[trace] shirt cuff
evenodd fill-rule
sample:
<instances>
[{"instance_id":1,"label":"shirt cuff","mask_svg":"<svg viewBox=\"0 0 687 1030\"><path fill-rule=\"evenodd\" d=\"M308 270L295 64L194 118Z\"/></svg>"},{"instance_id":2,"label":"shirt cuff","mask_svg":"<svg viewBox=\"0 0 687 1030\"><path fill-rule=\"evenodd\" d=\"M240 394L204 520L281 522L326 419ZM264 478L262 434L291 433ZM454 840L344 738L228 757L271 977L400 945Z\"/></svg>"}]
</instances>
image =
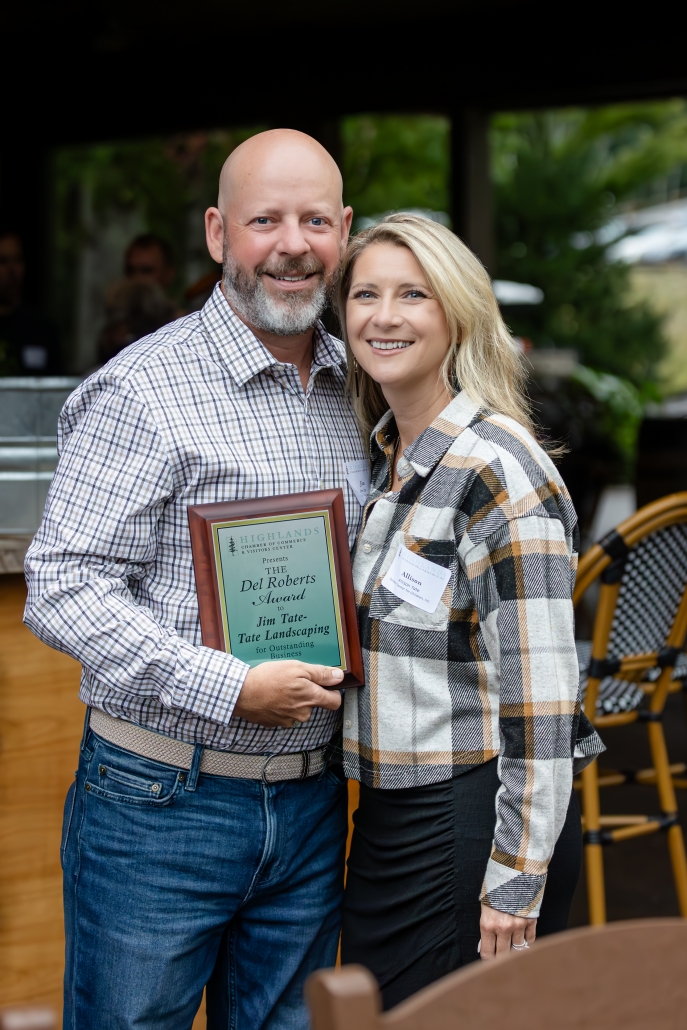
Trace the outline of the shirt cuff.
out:
<instances>
[{"instance_id":1,"label":"shirt cuff","mask_svg":"<svg viewBox=\"0 0 687 1030\"><path fill-rule=\"evenodd\" d=\"M582 711L575 747L573 753L573 775L578 774L606 749L598 734Z\"/></svg>"},{"instance_id":2,"label":"shirt cuff","mask_svg":"<svg viewBox=\"0 0 687 1030\"><path fill-rule=\"evenodd\" d=\"M194 660L186 678L182 694L176 705L201 717L222 725L228 725L232 717L234 708L250 666L234 656L218 650L202 646L193 650Z\"/></svg>"},{"instance_id":3,"label":"shirt cuff","mask_svg":"<svg viewBox=\"0 0 687 1030\"><path fill-rule=\"evenodd\" d=\"M514 870L490 858L488 864L480 897L480 901L490 907L512 915L527 918L535 918L539 916L546 880L546 873L530 874Z\"/></svg>"}]
</instances>

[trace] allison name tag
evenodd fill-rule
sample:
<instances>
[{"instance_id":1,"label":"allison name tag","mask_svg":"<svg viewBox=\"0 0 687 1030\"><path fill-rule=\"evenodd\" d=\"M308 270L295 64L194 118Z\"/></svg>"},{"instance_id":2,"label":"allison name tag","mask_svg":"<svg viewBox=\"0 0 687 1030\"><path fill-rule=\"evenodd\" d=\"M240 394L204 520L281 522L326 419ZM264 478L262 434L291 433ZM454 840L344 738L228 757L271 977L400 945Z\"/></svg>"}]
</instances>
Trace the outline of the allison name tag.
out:
<instances>
[{"instance_id":1,"label":"allison name tag","mask_svg":"<svg viewBox=\"0 0 687 1030\"><path fill-rule=\"evenodd\" d=\"M382 581L382 585L397 597L428 613L435 612L445 588L451 577L451 571L412 552L401 544L390 567Z\"/></svg>"}]
</instances>

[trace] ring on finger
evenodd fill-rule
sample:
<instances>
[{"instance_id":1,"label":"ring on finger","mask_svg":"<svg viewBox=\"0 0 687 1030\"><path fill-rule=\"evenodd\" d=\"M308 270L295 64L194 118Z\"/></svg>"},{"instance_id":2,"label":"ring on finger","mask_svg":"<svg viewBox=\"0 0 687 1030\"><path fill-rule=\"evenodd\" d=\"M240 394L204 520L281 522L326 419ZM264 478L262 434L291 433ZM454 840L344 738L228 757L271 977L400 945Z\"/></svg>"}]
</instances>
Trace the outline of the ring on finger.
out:
<instances>
[{"instance_id":1,"label":"ring on finger","mask_svg":"<svg viewBox=\"0 0 687 1030\"><path fill-rule=\"evenodd\" d=\"M529 949L531 947L527 941L523 941L522 943L516 944L512 942L511 944L511 948L517 951Z\"/></svg>"}]
</instances>

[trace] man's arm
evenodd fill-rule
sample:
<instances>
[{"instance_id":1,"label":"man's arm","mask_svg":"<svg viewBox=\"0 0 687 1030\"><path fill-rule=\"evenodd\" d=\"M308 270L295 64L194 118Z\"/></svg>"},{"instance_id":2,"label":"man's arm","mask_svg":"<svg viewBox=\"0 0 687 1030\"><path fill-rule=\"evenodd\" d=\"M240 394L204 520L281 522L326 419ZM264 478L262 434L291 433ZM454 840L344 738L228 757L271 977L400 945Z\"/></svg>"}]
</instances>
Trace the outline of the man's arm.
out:
<instances>
[{"instance_id":1,"label":"man's arm","mask_svg":"<svg viewBox=\"0 0 687 1030\"><path fill-rule=\"evenodd\" d=\"M128 385L110 374L95 376L69 399L60 419L61 455L46 505L43 522L26 556L26 574L29 591L24 622L44 642L73 656L94 674L98 680L120 694L157 698L162 704L223 723L229 719L249 667L231 656L194 645L180 637L173 627L160 624L149 609L136 604L128 584L145 576L147 567L157 559L157 523L173 491L172 474L160 436L147 408Z\"/></svg>"},{"instance_id":2,"label":"man's arm","mask_svg":"<svg viewBox=\"0 0 687 1030\"><path fill-rule=\"evenodd\" d=\"M27 554L26 574L29 591L24 622L44 642L75 657L103 683L120 694L156 698L166 707L182 710L225 725L234 714L266 726L287 725L307 720L314 705L334 709L340 706L339 692L321 689L340 681L339 671L297 662L271 663L268 674L222 652L190 643L134 600L128 584L146 575L146 567L156 560L158 521L173 492L173 477L159 433L145 405L126 384L106 373L92 378L68 400L60 420L61 457L51 487L42 524Z\"/></svg>"}]
</instances>

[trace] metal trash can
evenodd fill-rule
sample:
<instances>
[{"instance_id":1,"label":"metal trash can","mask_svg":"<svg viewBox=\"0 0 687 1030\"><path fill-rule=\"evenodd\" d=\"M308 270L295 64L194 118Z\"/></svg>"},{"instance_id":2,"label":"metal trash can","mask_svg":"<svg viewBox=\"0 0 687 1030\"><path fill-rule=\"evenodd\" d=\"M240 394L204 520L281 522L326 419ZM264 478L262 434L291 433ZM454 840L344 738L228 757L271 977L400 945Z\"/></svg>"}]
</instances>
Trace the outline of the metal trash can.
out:
<instances>
[{"instance_id":1,"label":"metal trash can","mask_svg":"<svg viewBox=\"0 0 687 1030\"><path fill-rule=\"evenodd\" d=\"M75 377L0 378L0 572L20 572L27 546L40 524L47 494L57 461L56 437L59 412L67 398L82 380Z\"/></svg>"}]
</instances>

